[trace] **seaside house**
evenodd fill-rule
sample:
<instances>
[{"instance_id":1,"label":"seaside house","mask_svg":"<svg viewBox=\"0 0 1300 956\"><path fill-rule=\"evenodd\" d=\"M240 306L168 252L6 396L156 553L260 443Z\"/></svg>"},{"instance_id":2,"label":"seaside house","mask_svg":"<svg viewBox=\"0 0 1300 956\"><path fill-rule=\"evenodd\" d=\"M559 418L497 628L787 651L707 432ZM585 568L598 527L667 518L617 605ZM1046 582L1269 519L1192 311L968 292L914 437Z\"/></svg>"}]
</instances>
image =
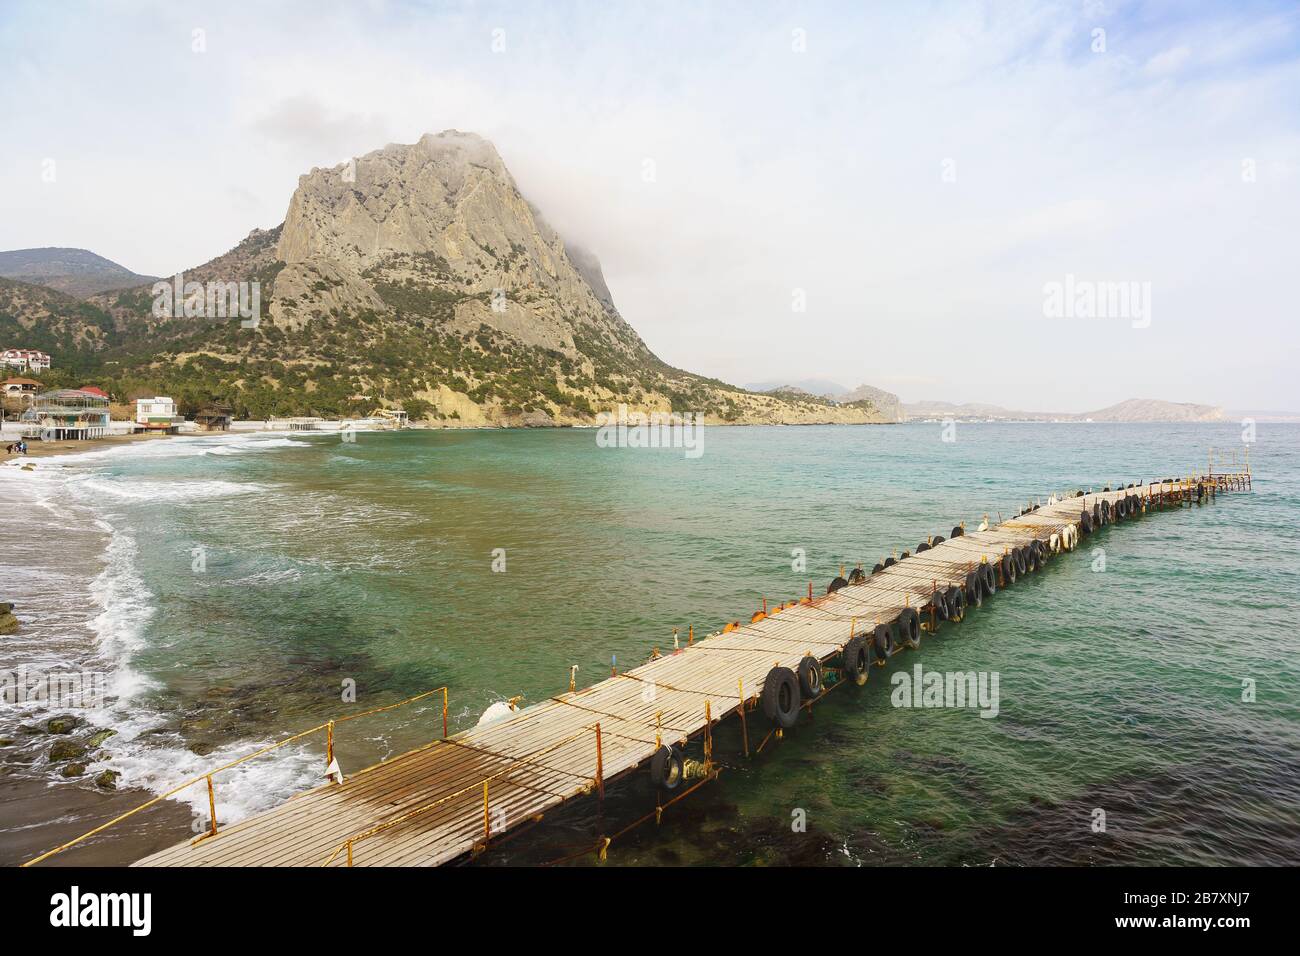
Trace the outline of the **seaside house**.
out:
<instances>
[{"instance_id":1,"label":"seaside house","mask_svg":"<svg viewBox=\"0 0 1300 956\"><path fill-rule=\"evenodd\" d=\"M404 428L408 422L408 416L405 410L399 409L380 409L379 415L389 427L398 428Z\"/></svg>"},{"instance_id":2,"label":"seaside house","mask_svg":"<svg viewBox=\"0 0 1300 956\"><path fill-rule=\"evenodd\" d=\"M40 383L33 379L17 377L5 379L0 385L3 390L3 397L7 399L16 399L29 404L33 401L40 389Z\"/></svg>"},{"instance_id":3,"label":"seaside house","mask_svg":"<svg viewBox=\"0 0 1300 956\"><path fill-rule=\"evenodd\" d=\"M0 363L6 367L26 371L36 375L52 367L49 355L38 350L11 348L0 353Z\"/></svg>"},{"instance_id":4,"label":"seaside house","mask_svg":"<svg viewBox=\"0 0 1300 956\"><path fill-rule=\"evenodd\" d=\"M158 396L149 398L136 399L135 432L152 432L175 433L184 420L176 415L175 401L169 397Z\"/></svg>"},{"instance_id":5,"label":"seaside house","mask_svg":"<svg viewBox=\"0 0 1300 956\"><path fill-rule=\"evenodd\" d=\"M230 430L233 417L233 410L231 406L215 402L209 402L200 408L193 418L199 429L206 431L226 431Z\"/></svg>"},{"instance_id":6,"label":"seaside house","mask_svg":"<svg viewBox=\"0 0 1300 956\"><path fill-rule=\"evenodd\" d=\"M85 440L101 438L107 433L109 422L109 401L107 397L78 389L61 389L38 394L30 406L20 417L25 436L45 441L64 440Z\"/></svg>"}]
</instances>

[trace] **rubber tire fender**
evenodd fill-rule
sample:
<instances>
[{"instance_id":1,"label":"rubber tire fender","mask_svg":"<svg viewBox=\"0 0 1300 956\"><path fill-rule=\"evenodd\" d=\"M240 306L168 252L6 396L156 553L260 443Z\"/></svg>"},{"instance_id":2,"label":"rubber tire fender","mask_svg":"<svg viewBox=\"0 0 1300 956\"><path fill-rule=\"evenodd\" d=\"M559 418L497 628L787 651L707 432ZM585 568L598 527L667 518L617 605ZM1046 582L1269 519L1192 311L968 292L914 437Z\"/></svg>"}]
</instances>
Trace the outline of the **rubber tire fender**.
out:
<instances>
[{"instance_id":1,"label":"rubber tire fender","mask_svg":"<svg viewBox=\"0 0 1300 956\"><path fill-rule=\"evenodd\" d=\"M1024 576L1028 570L1027 559L1023 547L1016 547L1012 552L1012 557L1014 558L1017 570L1017 576Z\"/></svg>"},{"instance_id":2,"label":"rubber tire fender","mask_svg":"<svg viewBox=\"0 0 1300 956\"><path fill-rule=\"evenodd\" d=\"M881 563L877 563L873 568L871 572L872 576L884 570L884 565Z\"/></svg>"},{"instance_id":3,"label":"rubber tire fender","mask_svg":"<svg viewBox=\"0 0 1300 956\"><path fill-rule=\"evenodd\" d=\"M916 552L918 555L925 552L929 550L931 546L925 542L921 542L916 548Z\"/></svg>"},{"instance_id":4,"label":"rubber tire fender","mask_svg":"<svg viewBox=\"0 0 1300 956\"><path fill-rule=\"evenodd\" d=\"M947 620L948 607L943 592L939 590L935 590L924 607L934 609L935 622L940 621Z\"/></svg>"},{"instance_id":5,"label":"rubber tire fender","mask_svg":"<svg viewBox=\"0 0 1300 956\"><path fill-rule=\"evenodd\" d=\"M1080 519L1080 528L1083 535L1088 535L1092 533L1093 527L1092 516L1086 509L1081 512Z\"/></svg>"},{"instance_id":6,"label":"rubber tire fender","mask_svg":"<svg viewBox=\"0 0 1300 956\"><path fill-rule=\"evenodd\" d=\"M985 599L990 597L997 592L997 578L994 566L991 562L986 562L981 566L985 589Z\"/></svg>"},{"instance_id":7,"label":"rubber tire fender","mask_svg":"<svg viewBox=\"0 0 1300 956\"><path fill-rule=\"evenodd\" d=\"M797 672L800 692L803 699L811 700L820 696L823 690L823 674L820 662L811 655L806 655L799 663Z\"/></svg>"},{"instance_id":8,"label":"rubber tire fender","mask_svg":"<svg viewBox=\"0 0 1300 956\"><path fill-rule=\"evenodd\" d=\"M971 571L966 575L964 588L967 607L981 607L983 599L983 586L981 577L977 571Z\"/></svg>"},{"instance_id":9,"label":"rubber tire fender","mask_svg":"<svg viewBox=\"0 0 1300 956\"><path fill-rule=\"evenodd\" d=\"M652 756L650 764L650 779L653 788L670 791L677 789L684 779L683 754L677 746L662 745Z\"/></svg>"},{"instance_id":10,"label":"rubber tire fender","mask_svg":"<svg viewBox=\"0 0 1300 956\"><path fill-rule=\"evenodd\" d=\"M873 634L873 646L876 660L884 660L888 658L894 646L894 635L889 625L881 624L876 627Z\"/></svg>"},{"instance_id":11,"label":"rubber tire fender","mask_svg":"<svg viewBox=\"0 0 1300 956\"><path fill-rule=\"evenodd\" d=\"M931 543L931 547L934 547L942 543L946 540L942 535L934 537Z\"/></svg>"},{"instance_id":12,"label":"rubber tire fender","mask_svg":"<svg viewBox=\"0 0 1300 956\"><path fill-rule=\"evenodd\" d=\"M850 639L842 651L841 673L858 686L865 684L869 675L870 659L870 650L868 646L867 639L864 635L859 635Z\"/></svg>"},{"instance_id":13,"label":"rubber tire fender","mask_svg":"<svg viewBox=\"0 0 1300 956\"><path fill-rule=\"evenodd\" d=\"M951 585L945 593L945 603L947 608L946 619L954 621L963 616L966 609L966 600L962 588Z\"/></svg>"},{"instance_id":14,"label":"rubber tire fender","mask_svg":"<svg viewBox=\"0 0 1300 956\"><path fill-rule=\"evenodd\" d=\"M848 578L848 584L858 584L864 579L865 575L861 568L855 568L850 571Z\"/></svg>"},{"instance_id":15,"label":"rubber tire fender","mask_svg":"<svg viewBox=\"0 0 1300 956\"><path fill-rule=\"evenodd\" d=\"M895 621L900 639L906 646L914 649L920 647L921 637L919 616L916 609L908 607L904 609Z\"/></svg>"},{"instance_id":16,"label":"rubber tire fender","mask_svg":"<svg viewBox=\"0 0 1300 956\"><path fill-rule=\"evenodd\" d=\"M964 532L960 525L953 527L950 536L952 538L957 538L963 536Z\"/></svg>"},{"instance_id":17,"label":"rubber tire fender","mask_svg":"<svg viewBox=\"0 0 1300 956\"><path fill-rule=\"evenodd\" d=\"M1014 584L1017 578L1017 566L1013 554L1009 553L1002 557L1000 562L1004 581L1006 586Z\"/></svg>"},{"instance_id":18,"label":"rubber tire fender","mask_svg":"<svg viewBox=\"0 0 1300 956\"><path fill-rule=\"evenodd\" d=\"M787 667L777 666L770 670L764 681L760 701L763 712L777 726L788 729L794 726L797 720L801 702L799 681L794 671Z\"/></svg>"},{"instance_id":19,"label":"rubber tire fender","mask_svg":"<svg viewBox=\"0 0 1300 956\"><path fill-rule=\"evenodd\" d=\"M848 582L842 577L836 576L828 586L826 594L830 594L834 593L847 585Z\"/></svg>"}]
</instances>

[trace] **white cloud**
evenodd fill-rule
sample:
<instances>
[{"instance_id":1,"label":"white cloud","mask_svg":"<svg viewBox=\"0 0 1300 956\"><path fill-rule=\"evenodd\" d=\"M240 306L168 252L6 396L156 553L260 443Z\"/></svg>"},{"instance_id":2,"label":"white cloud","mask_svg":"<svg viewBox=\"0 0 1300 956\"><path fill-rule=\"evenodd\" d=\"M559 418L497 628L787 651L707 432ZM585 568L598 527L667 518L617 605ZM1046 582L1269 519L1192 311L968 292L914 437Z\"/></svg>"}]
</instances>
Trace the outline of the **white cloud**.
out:
<instances>
[{"instance_id":1,"label":"white cloud","mask_svg":"<svg viewBox=\"0 0 1300 956\"><path fill-rule=\"evenodd\" d=\"M1160 76L1174 74L1182 68L1191 55L1191 50L1186 46L1177 46L1154 55L1146 63L1144 69L1149 75Z\"/></svg>"}]
</instances>

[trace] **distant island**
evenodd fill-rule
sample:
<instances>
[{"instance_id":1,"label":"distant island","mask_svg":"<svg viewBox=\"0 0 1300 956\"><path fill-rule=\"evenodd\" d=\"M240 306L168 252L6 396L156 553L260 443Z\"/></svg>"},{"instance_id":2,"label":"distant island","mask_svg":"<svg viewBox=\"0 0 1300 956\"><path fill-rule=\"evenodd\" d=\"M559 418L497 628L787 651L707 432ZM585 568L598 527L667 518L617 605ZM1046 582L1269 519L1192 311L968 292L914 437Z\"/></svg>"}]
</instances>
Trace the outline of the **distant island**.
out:
<instances>
[{"instance_id":1,"label":"distant island","mask_svg":"<svg viewBox=\"0 0 1300 956\"><path fill-rule=\"evenodd\" d=\"M1300 416L1285 412L1238 412L1207 404L1183 403L1154 399L1129 399L1104 408L1083 412L1063 412L1015 410L988 403L956 403L937 401L900 402L897 395L866 385L851 389L825 379L808 379L788 383L756 382L745 385L748 390L773 394L817 396L834 402L868 399L891 421L933 420L1043 422L1216 422L1251 417L1261 420L1286 421L1300 420Z\"/></svg>"}]
</instances>

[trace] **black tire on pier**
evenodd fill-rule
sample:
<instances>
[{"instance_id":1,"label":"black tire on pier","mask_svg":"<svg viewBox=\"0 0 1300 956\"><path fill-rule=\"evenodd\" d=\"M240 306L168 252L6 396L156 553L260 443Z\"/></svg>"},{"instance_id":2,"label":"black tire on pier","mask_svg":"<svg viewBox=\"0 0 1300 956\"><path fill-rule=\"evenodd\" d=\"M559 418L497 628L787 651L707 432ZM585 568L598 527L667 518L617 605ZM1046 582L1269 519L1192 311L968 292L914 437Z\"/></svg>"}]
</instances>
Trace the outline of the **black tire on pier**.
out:
<instances>
[{"instance_id":1,"label":"black tire on pier","mask_svg":"<svg viewBox=\"0 0 1300 956\"><path fill-rule=\"evenodd\" d=\"M1017 547L1011 552L1015 562L1018 576L1024 576L1028 571L1028 564L1026 555L1023 547Z\"/></svg>"},{"instance_id":2,"label":"black tire on pier","mask_svg":"<svg viewBox=\"0 0 1300 956\"><path fill-rule=\"evenodd\" d=\"M931 547L937 546L942 543L946 540L943 536L936 536L931 543Z\"/></svg>"},{"instance_id":3,"label":"black tire on pier","mask_svg":"<svg viewBox=\"0 0 1300 956\"><path fill-rule=\"evenodd\" d=\"M979 573L971 570L966 577L964 587L966 603L966 607L981 607L983 598L983 585Z\"/></svg>"},{"instance_id":4,"label":"black tire on pier","mask_svg":"<svg viewBox=\"0 0 1300 956\"><path fill-rule=\"evenodd\" d=\"M927 607L932 607L934 610L934 619L936 622L948 619L948 606L943 593L939 590L935 590L927 603Z\"/></svg>"},{"instance_id":5,"label":"black tire on pier","mask_svg":"<svg viewBox=\"0 0 1300 956\"><path fill-rule=\"evenodd\" d=\"M966 607L965 596L962 589L956 586L950 586L945 594L945 602L947 609L946 618L951 621L959 621L964 615Z\"/></svg>"},{"instance_id":6,"label":"black tire on pier","mask_svg":"<svg viewBox=\"0 0 1300 956\"><path fill-rule=\"evenodd\" d=\"M874 575L884 570L884 566L882 563L878 563L872 568L871 574Z\"/></svg>"},{"instance_id":7,"label":"black tire on pier","mask_svg":"<svg viewBox=\"0 0 1300 956\"><path fill-rule=\"evenodd\" d=\"M1081 512L1079 524L1080 529L1083 535L1091 534L1093 530L1093 524L1091 515L1086 509Z\"/></svg>"},{"instance_id":8,"label":"black tire on pier","mask_svg":"<svg viewBox=\"0 0 1300 956\"><path fill-rule=\"evenodd\" d=\"M829 594L833 593L846 586L848 582L842 577L837 576L829 585L826 593Z\"/></svg>"},{"instance_id":9,"label":"black tire on pier","mask_svg":"<svg viewBox=\"0 0 1300 956\"><path fill-rule=\"evenodd\" d=\"M850 571L848 578L848 584L858 584L864 579L865 575L861 568L855 568Z\"/></svg>"},{"instance_id":10,"label":"black tire on pier","mask_svg":"<svg viewBox=\"0 0 1300 956\"><path fill-rule=\"evenodd\" d=\"M813 655L806 655L800 662L798 666L798 679L801 696L805 699L810 700L820 697L823 687L823 676L821 664Z\"/></svg>"},{"instance_id":11,"label":"black tire on pier","mask_svg":"<svg viewBox=\"0 0 1300 956\"><path fill-rule=\"evenodd\" d=\"M950 536L952 538L957 538L963 536L964 531L960 525L953 527Z\"/></svg>"},{"instance_id":12,"label":"black tire on pier","mask_svg":"<svg viewBox=\"0 0 1300 956\"><path fill-rule=\"evenodd\" d=\"M1099 530L1106 523L1103 519L1103 512L1100 504L1096 503L1095 502L1092 515L1094 528Z\"/></svg>"},{"instance_id":13,"label":"black tire on pier","mask_svg":"<svg viewBox=\"0 0 1300 956\"><path fill-rule=\"evenodd\" d=\"M896 620L899 638L904 645L912 649L920 648L921 636L919 616L916 610L912 608L905 608Z\"/></svg>"},{"instance_id":14,"label":"black tire on pier","mask_svg":"<svg viewBox=\"0 0 1300 956\"><path fill-rule=\"evenodd\" d=\"M894 635L889 625L881 624L876 627L873 636L873 647L875 659L883 661L889 657L894 648Z\"/></svg>"},{"instance_id":15,"label":"black tire on pier","mask_svg":"<svg viewBox=\"0 0 1300 956\"><path fill-rule=\"evenodd\" d=\"M883 563L884 568L888 568L894 566L897 562L897 560L891 556L885 559Z\"/></svg>"},{"instance_id":16,"label":"black tire on pier","mask_svg":"<svg viewBox=\"0 0 1300 956\"><path fill-rule=\"evenodd\" d=\"M917 545L916 552L918 555L930 549L930 543L923 542Z\"/></svg>"},{"instance_id":17,"label":"black tire on pier","mask_svg":"<svg viewBox=\"0 0 1300 956\"><path fill-rule=\"evenodd\" d=\"M860 686L867 682L870 664L870 652L866 637L861 634L850 639L842 653L841 671L845 678Z\"/></svg>"},{"instance_id":18,"label":"black tire on pier","mask_svg":"<svg viewBox=\"0 0 1300 956\"><path fill-rule=\"evenodd\" d=\"M905 550L899 557L899 561L909 558L911 556L910 552Z\"/></svg>"},{"instance_id":19,"label":"black tire on pier","mask_svg":"<svg viewBox=\"0 0 1300 956\"><path fill-rule=\"evenodd\" d=\"M1001 558L1000 562L1004 583L1004 587L1015 583L1017 576L1017 565L1013 555L1009 553Z\"/></svg>"},{"instance_id":20,"label":"black tire on pier","mask_svg":"<svg viewBox=\"0 0 1300 956\"><path fill-rule=\"evenodd\" d=\"M763 712L777 726L788 729L796 723L801 701L798 677L790 668L777 666L771 669L765 679L760 701Z\"/></svg>"},{"instance_id":21,"label":"black tire on pier","mask_svg":"<svg viewBox=\"0 0 1300 956\"><path fill-rule=\"evenodd\" d=\"M985 599L990 598L997 591L996 574L993 565L986 562L980 566L980 573L983 585Z\"/></svg>"},{"instance_id":22,"label":"black tire on pier","mask_svg":"<svg viewBox=\"0 0 1300 956\"><path fill-rule=\"evenodd\" d=\"M652 786L658 789L671 791L680 786L684 778L683 763L683 755L679 747L663 745L652 756L650 764L650 777Z\"/></svg>"}]
</instances>

